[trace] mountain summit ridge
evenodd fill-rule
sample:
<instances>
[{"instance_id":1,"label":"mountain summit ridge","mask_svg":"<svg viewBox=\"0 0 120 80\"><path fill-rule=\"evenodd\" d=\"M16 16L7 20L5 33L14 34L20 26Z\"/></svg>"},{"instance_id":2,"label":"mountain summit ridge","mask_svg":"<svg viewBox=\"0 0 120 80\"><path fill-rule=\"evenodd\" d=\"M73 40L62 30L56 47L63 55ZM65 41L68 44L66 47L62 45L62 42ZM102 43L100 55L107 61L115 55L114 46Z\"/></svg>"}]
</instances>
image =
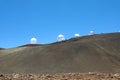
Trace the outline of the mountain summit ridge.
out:
<instances>
[{"instance_id":1,"label":"mountain summit ridge","mask_svg":"<svg viewBox=\"0 0 120 80\"><path fill-rule=\"evenodd\" d=\"M57 42L49 44L42 45L38 44L34 45L29 44L21 46L15 48L7 49L0 49L0 72L3 73L54 73L81 72L94 72L113 73L120 73L120 33L110 33L108 34L97 34L89 36L85 36L77 38L74 38L60 42Z\"/></svg>"}]
</instances>

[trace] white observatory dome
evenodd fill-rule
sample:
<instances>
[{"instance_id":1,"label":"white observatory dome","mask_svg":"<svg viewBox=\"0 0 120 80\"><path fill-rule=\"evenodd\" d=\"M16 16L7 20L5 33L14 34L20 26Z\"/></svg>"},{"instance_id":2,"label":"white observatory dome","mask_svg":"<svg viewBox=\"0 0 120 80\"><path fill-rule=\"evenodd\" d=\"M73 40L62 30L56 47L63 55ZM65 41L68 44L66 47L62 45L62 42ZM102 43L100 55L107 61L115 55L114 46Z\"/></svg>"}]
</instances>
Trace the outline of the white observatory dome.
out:
<instances>
[{"instance_id":1,"label":"white observatory dome","mask_svg":"<svg viewBox=\"0 0 120 80\"><path fill-rule=\"evenodd\" d=\"M60 34L59 36L58 34L58 41L62 41L65 40L65 39L64 35Z\"/></svg>"},{"instance_id":2,"label":"white observatory dome","mask_svg":"<svg viewBox=\"0 0 120 80\"><path fill-rule=\"evenodd\" d=\"M89 35L94 35L94 31L90 31Z\"/></svg>"},{"instance_id":3,"label":"white observatory dome","mask_svg":"<svg viewBox=\"0 0 120 80\"><path fill-rule=\"evenodd\" d=\"M35 38L31 38L30 43L32 44L36 44L37 43L37 39Z\"/></svg>"},{"instance_id":4,"label":"white observatory dome","mask_svg":"<svg viewBox=\"0 0 120 80\"><path fill-rule=\"evenodd\" d=\"M78 34L74 34L75 38L77 38L81 36Z\"/></svg>"}]
</instances>

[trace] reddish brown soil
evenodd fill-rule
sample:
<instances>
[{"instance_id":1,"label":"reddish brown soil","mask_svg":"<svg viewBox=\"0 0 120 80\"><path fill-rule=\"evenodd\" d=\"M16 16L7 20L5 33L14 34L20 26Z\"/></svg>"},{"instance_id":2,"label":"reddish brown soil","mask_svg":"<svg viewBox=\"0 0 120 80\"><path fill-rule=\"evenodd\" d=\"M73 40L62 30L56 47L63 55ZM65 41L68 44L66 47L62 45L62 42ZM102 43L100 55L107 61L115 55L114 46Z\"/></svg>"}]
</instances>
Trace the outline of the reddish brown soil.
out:
<instances>
[{"instance_id":1,"label":"reddish brown soil","mask_svg":"<svg viewBox=\"0 0 120 80\"><path fill-rule=\"evenodd\" d=\"M1 73L0 78L0 80L120 80L120 74L109 74L97 73L93 73L89 72L91 73L67 73L53 74L38 74L40 75L36 74L38 75L32 74L12 74L2 75Z\"/></svg>"},{"instance_id":2,"label":"reddish brown soil","mask_svg":"<svg viewBox=\"0 0 120 80\"><path fill-rule=\"evenodd\" d=\"M4 49L0 50L0 73L8 74L15 73L22 73L26 74L31 73L54 73L70 73L68 72L75 73L73 72L82 73L94 72L105 73L120 73L120 33L111 33L107 34L102 34L89 36L85 36L77 38L74 38L60 42L44 45L38 44L29 44L19 47L7 49Z\"/></svg>"}]
</instances>

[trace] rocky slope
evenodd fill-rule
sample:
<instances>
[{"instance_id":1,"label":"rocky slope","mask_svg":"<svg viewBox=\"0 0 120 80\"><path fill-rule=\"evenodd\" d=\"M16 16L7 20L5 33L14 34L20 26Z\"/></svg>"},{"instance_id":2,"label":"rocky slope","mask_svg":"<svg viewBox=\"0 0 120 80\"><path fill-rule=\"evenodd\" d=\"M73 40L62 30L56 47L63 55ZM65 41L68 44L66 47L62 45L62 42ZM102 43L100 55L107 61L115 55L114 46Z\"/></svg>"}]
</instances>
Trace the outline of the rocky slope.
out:
<instances>
[{"instance_id":1,"label":"rocky slope","mask_svg":"<svg viewBox=\"0 0 120 80\"><path fill-rule=\"evenodd\" d=\"M120 33L111 33L107 34L103 34L88 36L84 36L79 38L75 38L61 42L57 42L50 44L42 45L36 44L38 45L30 45L30 44L14 48L8 49L0 49L0 73L54 73L81 72L95 72L114 73L120 73Z\"/></svg>"}]
</instances>

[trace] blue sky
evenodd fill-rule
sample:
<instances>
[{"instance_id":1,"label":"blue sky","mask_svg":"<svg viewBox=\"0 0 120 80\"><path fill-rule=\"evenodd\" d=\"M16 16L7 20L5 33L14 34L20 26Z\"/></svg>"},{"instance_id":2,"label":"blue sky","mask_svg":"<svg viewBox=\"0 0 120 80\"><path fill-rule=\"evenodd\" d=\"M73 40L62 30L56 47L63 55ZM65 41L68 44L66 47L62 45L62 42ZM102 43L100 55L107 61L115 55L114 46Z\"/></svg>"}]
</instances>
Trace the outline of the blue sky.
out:
<instances>
[{"instance_id":1,"label":"blue sky","mask_svg":"<svg viewBox=\"0 0 120 80\"><path fill-rule=\"evenodd\" d=\"M95 31L95 33L101 33L116 32L120 30L120 0L0 0L0 47L8 48L15 47L21 45L28 44L30 39L30 38L35 37L38 39L38 43L48 43L55 42L58 34L65 34L63 35L67 38L70 38L74 36L75 33L78 33L83 36L83 35L87 35L91 30Z\"/></svg>"}]
</instances>

